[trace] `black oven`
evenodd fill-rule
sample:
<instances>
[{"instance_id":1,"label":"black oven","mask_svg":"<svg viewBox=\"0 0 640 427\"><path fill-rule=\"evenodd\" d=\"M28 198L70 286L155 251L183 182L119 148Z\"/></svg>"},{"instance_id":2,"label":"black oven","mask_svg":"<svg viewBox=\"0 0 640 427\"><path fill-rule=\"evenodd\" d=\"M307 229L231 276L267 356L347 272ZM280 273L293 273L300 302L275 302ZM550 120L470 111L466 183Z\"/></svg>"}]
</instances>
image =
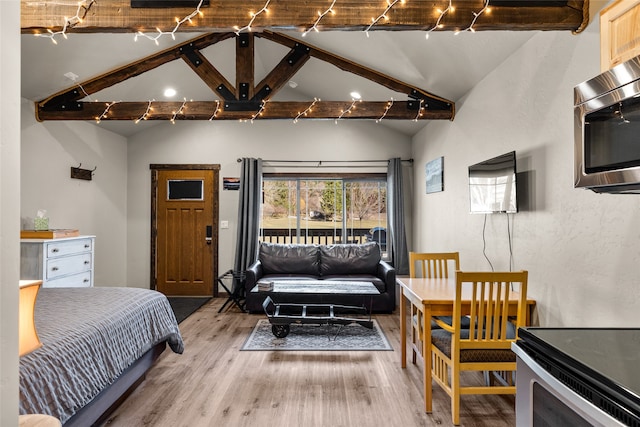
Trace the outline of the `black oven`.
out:
<instances>
[{"instance_id":1,"label":"black oven","mask_svg":"<svg viewBox=\"0 0 640 427\"><path fill-rule=\"evenodd\" d=\"M536 427L627 426L640 427L640 329L563 328L524 328L519 331L520 340L512 346L517 356L516 391L516 426L521 427Z\"/></svg>"},{"instance_id":2,"label":"black oven","mask_svg":"<svg viewBox=\"0 0 640 427\"><path fill-rule=\"evenodd\" d=\"M588 188L598 192L625 193L640 193L640 56L619 65L600 75L574 87L574 108L575 164L574 168L575 186Z\"/></svg>"}]
</instances>

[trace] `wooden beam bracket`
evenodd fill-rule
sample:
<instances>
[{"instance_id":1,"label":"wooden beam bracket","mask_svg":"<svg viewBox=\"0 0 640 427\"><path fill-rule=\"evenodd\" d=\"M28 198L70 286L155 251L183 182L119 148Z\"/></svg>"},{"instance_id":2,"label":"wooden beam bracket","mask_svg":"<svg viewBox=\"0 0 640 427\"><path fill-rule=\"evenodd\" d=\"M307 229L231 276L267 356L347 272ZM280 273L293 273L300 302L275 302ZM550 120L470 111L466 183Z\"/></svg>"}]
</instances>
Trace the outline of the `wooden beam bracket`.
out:
<instances>
[{"instance_id":1,"label":"wooden beam bracket","mask_svg":"<svg viewBox=\"0 0 640 427\"><path fill-rule=\"evenodd\" d=\"M193 43L189 43L189 44L181 46L179 49L180 53L185 57L196 67L200 66L203 63L198 54L198 49L195 48Z\"/></svg>"},{"instance_id":2,"label":"wooden beam bracket","mask_svg":"<svg viewBox=\"0 0 640 427\"><path fill-rule=\"evenodd\" d=\"M236 101L236 98L234 92L232 91L223 84L220 84L216 89L217 93L222 96L225 101Z\"/></svg>"},{"instance_id":3,"label":"wooden beam bracket","mask_svg":"<svg viewBox=\"0 0 640 427\"><path fill-rule=\"evenodd\" d=\"M196 0L131 0L130 4L132 8L165 8L188 7L197 7L200 1ZM207 6L208 8L210 2L209 0L203 0L201 6L202 7Z\"/></svg>"},{"instance_id":4,"label":"wooden beam bracket","mask_svg":"<svg viewBox=\"0 0 640 427\"><path fill-rule=\"evenodd\" d=\"M272 90L269 85L266 84L255 94L252 100L252 101L261 102L269 97L272 91Z\"/></svg>"},{"instance_id":5,"label":"wooden beam bracket","mask_svg":"<svg viewBox=\"0 0 640 427\"><path fill-rule=\"evenodd\" d=\"M224 111L259 111L261 107L261 102L251 101L225 101L224 106Z\"/></svg>"},{"instance_id":6,"label":"wooden beam bracket","mask_svg":"<svg viewBox=\"0 0 640 427\"><path fill-rule=\"evenodd\" d=\"M249 37L249 33L241 33L237 36L238 38L238 46L241 48L246 48L250 46L249 44L250 42Z\"/></svg>"},{"instance_id":7,"label":"wooden beam bracket","mask_svg":"<svg viewBox=\"0 0 640 427\"><path fill-rule=\"evenodd\" d=\"M292 66L296 64L300 60L310 55L310 47L305 45L301 43L296 43L291 53L287 57L287 63Z\"/></svg>"},{"instance_id":8,"label":"wooden beam bracket","mask_svg":"<svg viewBox=\"0 0 640 427\"><path fill-rule=\"evenodd\" d=\"M428 109L433 110L451 110L451 104L439 100L422 93L415 89L410 90L409 97L416 101L423 100L423 106ZM417 105L414 109L413 104L419 105L419 101L418 103L412 102L411 99L408 103L408 108L418 110Z\"/></svg>"},{"instance_id":9,"label":"wooden beam bracket","mask_svg":"<svg viewBox=\"0 0 640 427\"><path fill-rule=\"evenodd\" d=\"M70 100L66 101L61 101L55 102L53 100L48 102L42 106L42 110L47 111L83 111L83 104L82 102Z\"/></svg>"}]
</instances>

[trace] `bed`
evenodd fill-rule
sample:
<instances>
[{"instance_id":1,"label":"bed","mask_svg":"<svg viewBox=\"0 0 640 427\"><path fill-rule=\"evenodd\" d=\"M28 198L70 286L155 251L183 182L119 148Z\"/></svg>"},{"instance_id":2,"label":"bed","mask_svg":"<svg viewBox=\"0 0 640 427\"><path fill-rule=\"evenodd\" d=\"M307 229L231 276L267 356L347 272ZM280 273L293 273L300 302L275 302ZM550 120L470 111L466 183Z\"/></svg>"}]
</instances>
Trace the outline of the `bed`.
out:
<instances>
[{"instance_id":1,"label":"bed","mask_svg":"<svg viewBox=\"0 0 640 427\"><path fill-rule=\"evenodd\" d=\"M38 295L35 310L35 320L42 347L20 358L19 390L20 394L19 413L24 414L38 413L51 415L59 419L65 426L89 426L103 420L144 378L145 373L168 344L175 353L183 353L184 345L175 317L166 297L158 292L146 289L114 287L93 287L89 288L42 288Z\"/></svg>"}]
</instances>

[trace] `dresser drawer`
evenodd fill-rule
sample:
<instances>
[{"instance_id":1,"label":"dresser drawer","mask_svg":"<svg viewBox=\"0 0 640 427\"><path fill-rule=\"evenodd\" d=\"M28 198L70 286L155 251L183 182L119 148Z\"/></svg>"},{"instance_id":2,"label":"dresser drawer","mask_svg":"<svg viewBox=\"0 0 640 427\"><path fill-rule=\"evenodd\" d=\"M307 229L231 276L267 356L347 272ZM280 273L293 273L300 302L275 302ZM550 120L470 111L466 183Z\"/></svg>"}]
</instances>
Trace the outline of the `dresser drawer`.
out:
<instances>
[{"instance_id":1,"label":"dresser drawer","mask_svg":"<svg viewBox=\"0 0 640 427\"><path fill-rule=\"evenodd\" d=\"M46 281L43 285L43 287L90 287L92 283L92 271L86 271L81 273L56 279Z\"/></svg>"},{"instance_id":2,"label":"dresser drawer","mask_svg":"<svg viewBox=\"0 0 640 427\"><path fill-rule=\"evenodd\" d=\"M57 258L52 258L46 261L46 278L47 280L58 277L81 272L91 270L92 268L92 254L89 253L77 255Z\"/></svg>"},{"instance_id":3,"label":"dresser drawer","mask_svg":"<svg viewBox=\"0 0 640 427\"><path fill-rule=\"evenodd\" d=\"M62 256L84 252L92 252L92 245L93 239L86 239L79 239L67 240L56 242L51 242L46 244L47 249L46 250L48 258Z\"/></svg>"}]
</instances>

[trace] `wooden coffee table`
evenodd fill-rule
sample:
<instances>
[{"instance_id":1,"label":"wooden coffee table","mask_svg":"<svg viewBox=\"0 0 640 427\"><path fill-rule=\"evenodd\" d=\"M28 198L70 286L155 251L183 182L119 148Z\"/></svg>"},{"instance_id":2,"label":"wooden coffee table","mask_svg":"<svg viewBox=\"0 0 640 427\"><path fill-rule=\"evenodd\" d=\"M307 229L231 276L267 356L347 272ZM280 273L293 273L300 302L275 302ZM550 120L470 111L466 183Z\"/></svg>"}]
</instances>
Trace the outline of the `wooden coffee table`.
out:
<instances>
[{"instance_id":1,"label":"wooden coffee table","mask_svg":"<svg viewBox=\"0 0 640 427\"><path fill-rule=\"evenodd\" d=\"M274 281L271 290L260 290L258 285L250 291L268 294L263 303L263 308L272 326L272 333L279 338L286 337L290 331L291 323L329 325L337 324L343 326L354 323L372 329L373 325L371 318L371 306L374 295L381 294L372 282L352 281ZM359 295L371 297L369 307L351 305L294 303L287 301L287 296L292 294L323 295L330 300L332 295ZM360 317L345 315L350 314L360 315Z\"/></svg>"}]
</instances>

